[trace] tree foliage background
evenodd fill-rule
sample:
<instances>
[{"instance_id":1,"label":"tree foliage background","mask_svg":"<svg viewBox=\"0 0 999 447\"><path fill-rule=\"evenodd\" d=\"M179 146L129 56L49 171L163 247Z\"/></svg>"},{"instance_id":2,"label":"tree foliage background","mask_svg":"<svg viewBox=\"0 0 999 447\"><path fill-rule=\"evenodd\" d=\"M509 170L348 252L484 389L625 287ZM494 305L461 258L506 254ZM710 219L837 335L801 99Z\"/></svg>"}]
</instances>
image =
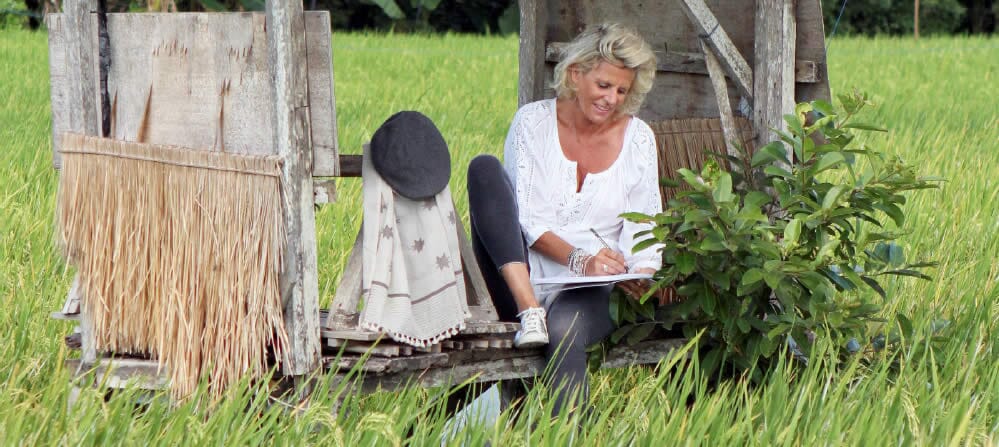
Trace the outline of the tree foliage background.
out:
<instances>
[{"instance_id":1,"label":"tree foliage background","mask_svg":"<svg viewBox=\"0 0 999 447\"><path fill-rule=\"evenodd\" d=\"M401 32L514 33L518 31L519 13L516 0L303 0L306 10L331 10L334 30L390 30ZM823 6L827 35L835 28L837 34L904 35L913 33L915 0L825 0ZM996 0L920 0L920 34L992 34L995 30L997 10ZM106 0L109 12L144 11L251 11L264 9L265 0ZM8 27L41 27L43 14L59 11L62 0L0 0L0 29Z\"/></svg>"}]
</instances>

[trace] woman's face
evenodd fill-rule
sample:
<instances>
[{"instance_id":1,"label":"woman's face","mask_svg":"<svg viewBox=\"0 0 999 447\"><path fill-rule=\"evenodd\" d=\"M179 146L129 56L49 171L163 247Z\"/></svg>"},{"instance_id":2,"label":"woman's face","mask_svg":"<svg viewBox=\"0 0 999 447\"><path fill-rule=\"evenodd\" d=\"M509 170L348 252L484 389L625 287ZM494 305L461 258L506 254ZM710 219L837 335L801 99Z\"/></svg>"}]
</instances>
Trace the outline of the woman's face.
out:
<instances>
[{"instance_id":1,"label":"woman's face","mask_svg":"<svg viewBox=\"0 0 999 447\"><path fill-rule=\"evenodd\" d=\"M574 67L570 73L572 81L576 88L576 101L585 118L594 124L600 124L606 122L614 116L630 91L635 75L635 70L601 61L593 69L585 73Z\"/></svg>"}]
</instances>

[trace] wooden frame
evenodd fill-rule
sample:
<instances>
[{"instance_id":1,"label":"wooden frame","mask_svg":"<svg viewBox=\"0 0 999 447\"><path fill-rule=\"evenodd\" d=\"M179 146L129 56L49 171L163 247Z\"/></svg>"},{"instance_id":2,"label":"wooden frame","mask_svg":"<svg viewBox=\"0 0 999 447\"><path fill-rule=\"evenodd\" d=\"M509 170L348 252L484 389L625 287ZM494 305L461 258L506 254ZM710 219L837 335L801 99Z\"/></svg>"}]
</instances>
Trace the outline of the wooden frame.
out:
<instances>
[{"instance_id":1,"label":"wooden frame","mask_svg":"<svg viewBox=\"0 0 999 447\"><path fill-rule=\"evenodd\" d=\"M283 209L286 233L281 282L286 327L289 332L289 359L283 366L285 375L301 376L321 367L314 206L316 198L328 200L336 194L327 181L316 191L312 175L338 175L338 169L329 13L304 13L300 3L277 0L268 1L266 13L204 14L108 14L109 46L98 56L96 0L70 0L65 3L65 13L47 16L49 26L54 146L53 165L59 169L60 135L66 131L99 136L102 100L111 114L111 138L253 154L276 154L282 158ZM90 328L90 316L81 313L79 319L83 336L81 365L96 365L99 356L86 335ZM73 288L63 312L73 311L73 299L83 293L78 286ZM108 95L103 99L96 79L102 75L107 79ZM99 64L101 57L119 62L108 65ZM153 110L156 120L143 119Z\"/></svg>"}]
</instances>

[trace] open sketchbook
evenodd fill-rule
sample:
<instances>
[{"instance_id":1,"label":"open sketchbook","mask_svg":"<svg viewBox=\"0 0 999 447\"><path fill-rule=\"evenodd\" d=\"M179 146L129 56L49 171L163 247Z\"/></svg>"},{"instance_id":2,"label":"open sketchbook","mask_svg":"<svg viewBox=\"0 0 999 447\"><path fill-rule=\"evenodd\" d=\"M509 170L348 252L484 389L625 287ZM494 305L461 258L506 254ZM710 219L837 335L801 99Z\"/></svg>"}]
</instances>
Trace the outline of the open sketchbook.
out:
<instances>
[{"instance_id":1,"label":"open sketchbook","mask_svg":"<svg viewBox=\"0 0 999 447\"><path fill-rule=\"evenodd\" d=\"M547 290L569 289L576 288L607 285L623 281L643 279L651 279L653 275L644 273L628 273L626 274L599 276L561 276L544 278L532 279L532 284Z\"/></svg>"}]
</instances>

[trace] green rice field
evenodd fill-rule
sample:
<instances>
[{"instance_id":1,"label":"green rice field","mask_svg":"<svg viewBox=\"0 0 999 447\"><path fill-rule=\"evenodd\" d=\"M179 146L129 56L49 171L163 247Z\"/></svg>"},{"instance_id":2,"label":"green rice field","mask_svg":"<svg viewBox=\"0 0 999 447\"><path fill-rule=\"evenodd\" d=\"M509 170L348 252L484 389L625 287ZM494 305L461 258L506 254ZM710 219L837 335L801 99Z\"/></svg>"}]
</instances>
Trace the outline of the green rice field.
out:
<instances>
[{"instance_id":1,"label":"green rice field","mask_svg":"<svg viewBox=\"0 0 999 447\"><path fill-rule=\"evenodd\" d=\"M592 379L592 401L597 410L584 421L540 417L549 402L543 389L530 392L519 419L503 412L495 423L470 424L453 436L469 445L612 445L999 445L999 226L999 39L966 37L942 38L835 38L828 43L829 71L833 93L859 89L870 93L878 105L863 121L885 124L892 131L865 137L868 142L919 166L922 174L946 177L943 187L913 196L906 206L908 235L901 240L907 252L939 261L930 281L902 279L887 283L886 316L898 311L910 316L921 340L935 319L951 321L938 348L905 351L896 370L879 361L869 368L854 362L838 367L814 363L806 368L778 367L759 386L736 380L712 385L699 373L696 362L676 355L659 368L632 368L598 372ZM54 243L54 204L58 173L52 169L46 34L2 30L0 40L0 445L187 444L234 445L440 445L446 429L442 400L448 390L412 388L396 394L347 395L339 415L330 414L333 398L319 392L307 409L293 413L248 386L236 387L211 412L197 398L177 406L127 390L106 398L102 391L85 388L69 411L70 375L62 362L73 354L62 343L73 324L47 317L61 307L72 277ZM333 41L339 137L345 152L356 153L382 121L400 109L421 110L436 122L450 145L453 161L452 191L462 214L467 214L463 167L477 153L501 154L506 128L517 107L517 37L336 34ZM339 203L323 206L317 215L321 302L329 304L360 222L359 180L346 179L339 182Z\"/></svg>"}]
</instances>

